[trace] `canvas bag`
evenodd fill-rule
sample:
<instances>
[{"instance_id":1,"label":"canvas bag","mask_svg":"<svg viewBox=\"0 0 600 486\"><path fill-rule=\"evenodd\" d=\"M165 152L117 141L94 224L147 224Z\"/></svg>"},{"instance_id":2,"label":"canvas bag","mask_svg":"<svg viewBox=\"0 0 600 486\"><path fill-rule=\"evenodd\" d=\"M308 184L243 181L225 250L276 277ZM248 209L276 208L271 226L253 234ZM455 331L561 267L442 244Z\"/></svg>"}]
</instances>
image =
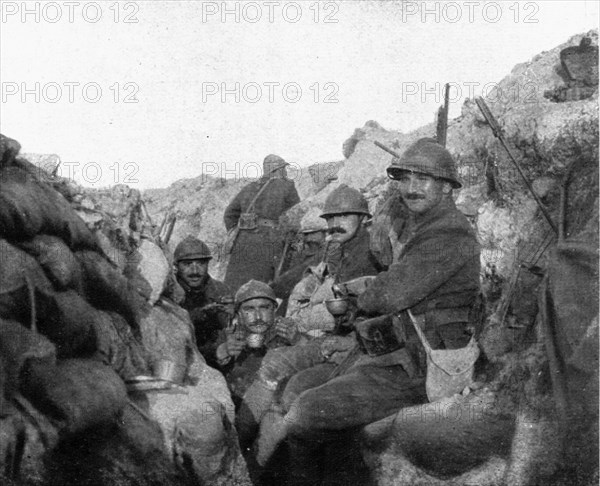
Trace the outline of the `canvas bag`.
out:
<instances>
[{"instance_id":1,"label":"canvas bag","mask_svg":"<svg viewBox=\"0 0 600 486\"><path fill-rule=\"evenodd\" d=\"M432 349L419 323L425 318L416 319L409 309L408 314L417 334L425 349L427 357L426 392L430 402L434 402L460 393L473 382L474 370L474 365L480 353L477 343L473 337L465 348L447 350L436 350Z\"/></svg>"},{"instance_id":2,"label":"canvas bag","mask_svg":"<svg viewBox=\"0 0 600 486\"><path fill-rule=\"evenodd\" d=\"M245 211L240 214L237 225L232 228L227 234L223 249L224 255L229 255L232 251L240 230L253 230L257 228L257 216L253 209L255 204L259 197L273 179L269 179L261 188L254 197Z\"/></svg>"}]
</instances>

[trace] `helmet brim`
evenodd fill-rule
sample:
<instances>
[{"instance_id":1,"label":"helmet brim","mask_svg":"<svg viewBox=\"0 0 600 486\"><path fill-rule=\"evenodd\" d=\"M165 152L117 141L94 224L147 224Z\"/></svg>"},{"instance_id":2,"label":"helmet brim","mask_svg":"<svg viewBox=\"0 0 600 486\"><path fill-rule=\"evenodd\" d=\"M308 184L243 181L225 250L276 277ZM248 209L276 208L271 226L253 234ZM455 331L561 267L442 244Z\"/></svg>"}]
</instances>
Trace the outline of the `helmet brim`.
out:
<instances>
[{"instance_id":1,"label":"helmet brim","mask_svg":"<svg viewBox=\"0 0 600 486\"><path fill-rule=\"evenodd\" d=\"M462 184L456 180L437 176L421 170L415 170L406 168L391 166L386 169L388 177L393 180L397 180L399 175L404 172L411 172L423 174L451 183L453 189L457 189L462 188Z\"/></svg>"},{"instance_id":2,"label":"helmet brim","mask_svg":"<svg viewBox=\"0 0 600 486\"><path fill-rule=\"evenodd\" d=\"M325 219L328 217L339 215L349 214L353 214L364 215L368 217L369 218L373 216L369 213L370 212L357 210L355 211L331 212L323 213L319 216Z\"/></svg>"},{"instance_id":3,"label":"helmet brim","mask_svg":"<svg viewBox=\"0 0 600 486\"><path fill-rule=\"evenodd\" d=\"M184 260L211 260L213 257L210 255L207 256L206 254L198 253L191 253L193 254L189 254L179 257L176 261L177 263Z\"/></svg>"}]
</instances>

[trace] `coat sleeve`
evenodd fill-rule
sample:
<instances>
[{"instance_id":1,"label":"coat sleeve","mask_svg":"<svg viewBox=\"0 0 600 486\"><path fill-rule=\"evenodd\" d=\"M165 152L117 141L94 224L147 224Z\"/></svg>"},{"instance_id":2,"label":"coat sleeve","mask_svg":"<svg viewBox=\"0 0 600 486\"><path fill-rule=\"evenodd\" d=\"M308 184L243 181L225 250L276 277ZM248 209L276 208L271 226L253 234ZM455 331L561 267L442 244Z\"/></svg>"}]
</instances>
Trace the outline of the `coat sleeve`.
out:
<instances>
[{"instance_id":1,"label":"coat sleeve","mask_svg":"<svg viewBox=\"0 0 600 486\"><path fill-rule=\"evenodd\" d=\"M292 207L297 204L300 200L299 196L296 189L295 185L292 181L292 183L288 191L286 199L286 210Z\"/></svg>"},{"instance_id":2,"label":"coat sleeve","mask_svg":"<svg viewBox=\"0 0 600 486\"><path fill-rule=\"evenodd\" d=\"M227 231L236 226L238 222L240 215L242 211L240 200L241 200L240 191L235 197L229 204L225 210L224 215L224 223Z\"/></svg>"},{"instance_id":3,"label":"coat sleeve","mask_svg":"<svg viewBox=\"0 0 600 486\"><path fill-rule=\"evenodd\" d=\"M474 258L478 253L477 242L467 234L458 235L447 232L424 234L410 245L408 244L403 255L398 262L391 265L388 271L380 273L365 292L358 298L358 307L367 314L372 315L395 313L414 306L425 299L439 287L450 279Z\"/></svg>"}]
</instances>

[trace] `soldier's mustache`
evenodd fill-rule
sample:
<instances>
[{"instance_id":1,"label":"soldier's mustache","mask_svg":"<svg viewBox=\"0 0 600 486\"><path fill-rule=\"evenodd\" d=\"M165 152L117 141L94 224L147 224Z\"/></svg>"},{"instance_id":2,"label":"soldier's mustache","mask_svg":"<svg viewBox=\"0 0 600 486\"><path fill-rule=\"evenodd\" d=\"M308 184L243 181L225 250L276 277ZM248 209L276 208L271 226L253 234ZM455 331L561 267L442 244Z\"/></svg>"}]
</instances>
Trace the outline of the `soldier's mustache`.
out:
<instances>
[{"instance_id":1,"label":"soldier's mustache","mask_svg":"<svg viewBox=\"0 0 600 486\"><path fill-rule=\"evenodd\" d=\"M327 233L330 235L337 233L343 234L347 233L347 230L345 228L338 226L337 227L333 227L328 229Z\"/></svg>"},{"instance_id":2,"label":"soldier's mustache","mask_svg":"<svg viewBox=\"0 0 600 486\"><path fill-rule=\"evenodd\" d=\"M246 323L247 328L251 330L255 330L262 331L269 328L271 324L261 319L257 320L250 323Z\"/></svg>"},{"instance_id":3,"label":"soldier's mustache","mask_svg":"<svg viewBox=\"0 0 600 486\"><path fill-rule=\"evenodd\" d=\"M414 193L410 193L412 194L407 194L405 197L405 199L410 200L415 200L426 199L426 197L422 195Z\"/></svg>"}]
</instances>

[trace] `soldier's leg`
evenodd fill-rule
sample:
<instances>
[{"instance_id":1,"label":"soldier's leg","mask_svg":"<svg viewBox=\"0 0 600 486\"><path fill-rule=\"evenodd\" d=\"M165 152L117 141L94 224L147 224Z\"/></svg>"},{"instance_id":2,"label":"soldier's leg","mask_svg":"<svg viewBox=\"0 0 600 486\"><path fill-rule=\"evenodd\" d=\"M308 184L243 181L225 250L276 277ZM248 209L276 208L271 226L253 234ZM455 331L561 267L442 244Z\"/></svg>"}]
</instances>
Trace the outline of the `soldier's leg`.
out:
<instances>
[{"instance_id":1,"label":"soldier's leg","mask_svg":"<svg viewBox=\"0 0 600 486\"><path fill-rule=\"evenodd\" d=\"M291 418L297 413L301 413L301 411L294 407L297 396L304 391L321 385L327 381L336 366L335 364L325 363L310 368L295 374L290 380L286 386L281 399L281 407L274 409L262 419L260 433L257 441L256 454L257 460L260 465L264 466L280 444L286 438L288 431L288 427L291 422Z\"/></svg>"},{"instance_id":2,"label":"soldier's leg","mask_svg":"<svg viewBox=\"0 0 600 486\"><path fill-rule=\"evenodd\" d=\"M275 396L280 386L292 376L301 371L320 363L324 360L318 342L314 341L305 345L299 346L283 347L269 350L263 359L258 374L258 378L250 385L243 398L236 420L236 425L240 439L242 450L246 451L252 445L262 418L267 411L274 405Z\"/></svg>"},{"instance_id":3,"label":"soldier's leg","mask_svg":"<svg viewBox=\"0 0 600 486\"><path fill-rule=\"evenodd\" d=\"M426 397L423 378L410 378L401 365L383 367L363 366L353 368L347 373L319 386L301 392L290 406L288 413L290 434L300 437L313 437L317 435L326 435L330 432L361 426L382 419L404 407L426 402ZM301 390L302 375L313 370L309 370L294 377L288 385L290 390L286 388L285 395L292 394L296 386Z\"/></svg>"},{"instance_id":4,"label":"soldier's leg","mask_svg":"<svg viewBox=\"0 0 600 486\"><path fill-rule=\"evenodd\" d=\"M362 426L397 412L400 408L426 401L423 379L411 379L400 365L379 368L366 366L354 368L348 373L314 388L301 392L294 401L284 419L291 455L294 459L291 475L298 484L310 484L316 478L302 471L311 471L315 458L315 451L320 450L324 441L337 438L341 432L358 429ZM290 387L299 386L303 377L299 375L289 382ZM295 390L286 390L289 398L293 397Z\"/></svg>"}]
</instances>

